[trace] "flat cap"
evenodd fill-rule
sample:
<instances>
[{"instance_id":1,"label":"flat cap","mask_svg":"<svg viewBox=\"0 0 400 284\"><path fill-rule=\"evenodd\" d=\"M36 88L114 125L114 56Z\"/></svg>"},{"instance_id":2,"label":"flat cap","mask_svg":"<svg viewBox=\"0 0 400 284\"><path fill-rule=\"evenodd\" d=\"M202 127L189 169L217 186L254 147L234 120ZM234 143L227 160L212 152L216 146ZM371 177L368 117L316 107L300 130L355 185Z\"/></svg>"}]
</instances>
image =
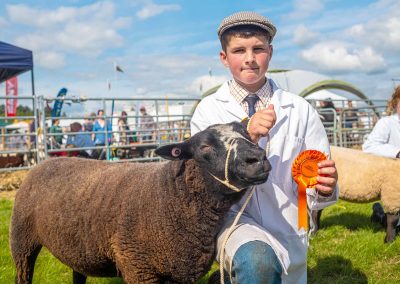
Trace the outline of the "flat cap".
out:
<instances>
[{"instance_id":1,"label":"flat cap","mask_svg":"<svg viewBox=\"0 0 400 284\"><path fill-rule=\"evenodd\" d=\"M272 24L270 20L263 16L255 12L249 11L241 11L243 12L238 12L231 15L223 19L217 31L219 38L221 38L222 34L228 29L236 26L245 25L254 25L260 27L268 32L272 42L272 40L276 33L276 27Z\"/></svg>"}]
</instances>

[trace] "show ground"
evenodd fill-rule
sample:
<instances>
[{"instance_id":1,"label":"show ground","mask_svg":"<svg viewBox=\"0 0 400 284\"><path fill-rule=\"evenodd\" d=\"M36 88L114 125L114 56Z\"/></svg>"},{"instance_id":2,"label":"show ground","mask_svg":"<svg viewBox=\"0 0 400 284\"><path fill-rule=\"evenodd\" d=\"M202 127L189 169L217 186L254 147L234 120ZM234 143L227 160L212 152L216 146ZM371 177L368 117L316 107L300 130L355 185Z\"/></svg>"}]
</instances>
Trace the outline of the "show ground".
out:
<instances>
[{"instance_id":1,"label":"show ground","mask_svg":"<svg viewBox=\"0 0 400 284\"><path fill-rule=\"evenodd\" d=\"M17 190L22 182L28 171L26 170L19 170L17 171L0 173L0 199L5 199L10 200L14 199Z\"/></svg>"}]
</instances>

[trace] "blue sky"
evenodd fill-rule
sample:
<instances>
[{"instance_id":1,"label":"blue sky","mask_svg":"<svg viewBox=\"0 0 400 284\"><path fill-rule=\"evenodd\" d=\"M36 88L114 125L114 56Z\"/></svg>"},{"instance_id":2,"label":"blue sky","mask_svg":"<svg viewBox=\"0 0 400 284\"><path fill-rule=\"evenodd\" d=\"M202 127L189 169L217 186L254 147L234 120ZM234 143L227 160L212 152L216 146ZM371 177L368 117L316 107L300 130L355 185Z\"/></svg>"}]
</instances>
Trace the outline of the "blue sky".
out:
<instances>
[{"instance_id":1,"label":"blue sky","mask_svg":"<svg viewBox=\"0 0 400 284\"><path fill-rule=\"evenodd\" d=\"M60 88L66 87L72 95L92 97L107 96L134 97L200 97L200 84L204 91L229 78L229 74L219 61L220 47L216 31L221 20L230 14L242 10L256 11L270 18L279 31L273 42L274 53L269 69L302 69L319 73L354 84L372 99L388 99L393 89L393 78L400 78L400 0L369 1L365 0L352 1L338 0L246 1L211 0L187 1L180 0L64 1L4 1L0 5L0 40L32 50L34 55L36 94L54 97ZM29 76L23 75L20 80L20 94L29 94ZM114 61L123 69L124 73L114 73ZM4 95L4 83L0 88L0 94ZM111 83L111 91L107 87L108 79Z\"/></svg>"}]
</instances>

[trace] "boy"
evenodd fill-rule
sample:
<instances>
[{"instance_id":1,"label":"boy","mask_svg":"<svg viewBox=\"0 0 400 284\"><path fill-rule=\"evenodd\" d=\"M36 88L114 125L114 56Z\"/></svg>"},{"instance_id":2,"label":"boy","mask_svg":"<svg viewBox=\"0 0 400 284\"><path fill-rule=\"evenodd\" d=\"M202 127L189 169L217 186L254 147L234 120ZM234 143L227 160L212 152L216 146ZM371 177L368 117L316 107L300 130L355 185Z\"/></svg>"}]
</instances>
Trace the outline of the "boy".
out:
<instances>
[{"instance_id":1,"label":"boy","mask_svg":"<svg viewBox=\"0 0 400 284\"><path fill-rule=\"evenodd\" d=\"M329 145L326 133L316 111L303 98L279 89L273 81L265 77L273 50L271 43L276 32L276 28L266 17L253 12L238 12L224 19L218 30L222 48L220 55L221 62L232 72L233 79L223 84L217 92L203 99L196 109L191 122L192 135L212 124L240 121L249 117L247 128L252 140L265 149L272 168L267 182L258 186L237 225L226 243L224 267L233 283L307 283L307 232L297 229L297 185L293 180L291 174L291 166L298 154L307 149L312 149L329 153ZM320 209L336 202L338 195L336 188L337 172L333 160L327 160L319 163L316 189L307 189L309 208L313 210ZM243 203L245 198L232 208L225 225L218 238L217 250L219 254L225 234Z\"/></svg>"}]
</instances>

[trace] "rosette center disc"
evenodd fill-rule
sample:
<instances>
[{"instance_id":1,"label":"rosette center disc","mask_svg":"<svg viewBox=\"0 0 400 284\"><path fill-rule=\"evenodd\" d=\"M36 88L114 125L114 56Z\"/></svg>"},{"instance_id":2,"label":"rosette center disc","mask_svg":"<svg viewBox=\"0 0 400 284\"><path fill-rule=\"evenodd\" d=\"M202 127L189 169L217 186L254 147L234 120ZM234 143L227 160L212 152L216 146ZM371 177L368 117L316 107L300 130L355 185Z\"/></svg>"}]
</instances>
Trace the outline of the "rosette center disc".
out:
<instances>
[{"instance_id":1,"label":"rosette center disc","mask_svg":"<svg viewBox=\"0 0 400 284\"><path fill-rule=\"evenodd\" d=\"M318 169L317 162L319 161L313 160L305 160L301 165L301 172L304 176L309 178L316 177L318 174Z\"/></svg>"}]
</instances>

